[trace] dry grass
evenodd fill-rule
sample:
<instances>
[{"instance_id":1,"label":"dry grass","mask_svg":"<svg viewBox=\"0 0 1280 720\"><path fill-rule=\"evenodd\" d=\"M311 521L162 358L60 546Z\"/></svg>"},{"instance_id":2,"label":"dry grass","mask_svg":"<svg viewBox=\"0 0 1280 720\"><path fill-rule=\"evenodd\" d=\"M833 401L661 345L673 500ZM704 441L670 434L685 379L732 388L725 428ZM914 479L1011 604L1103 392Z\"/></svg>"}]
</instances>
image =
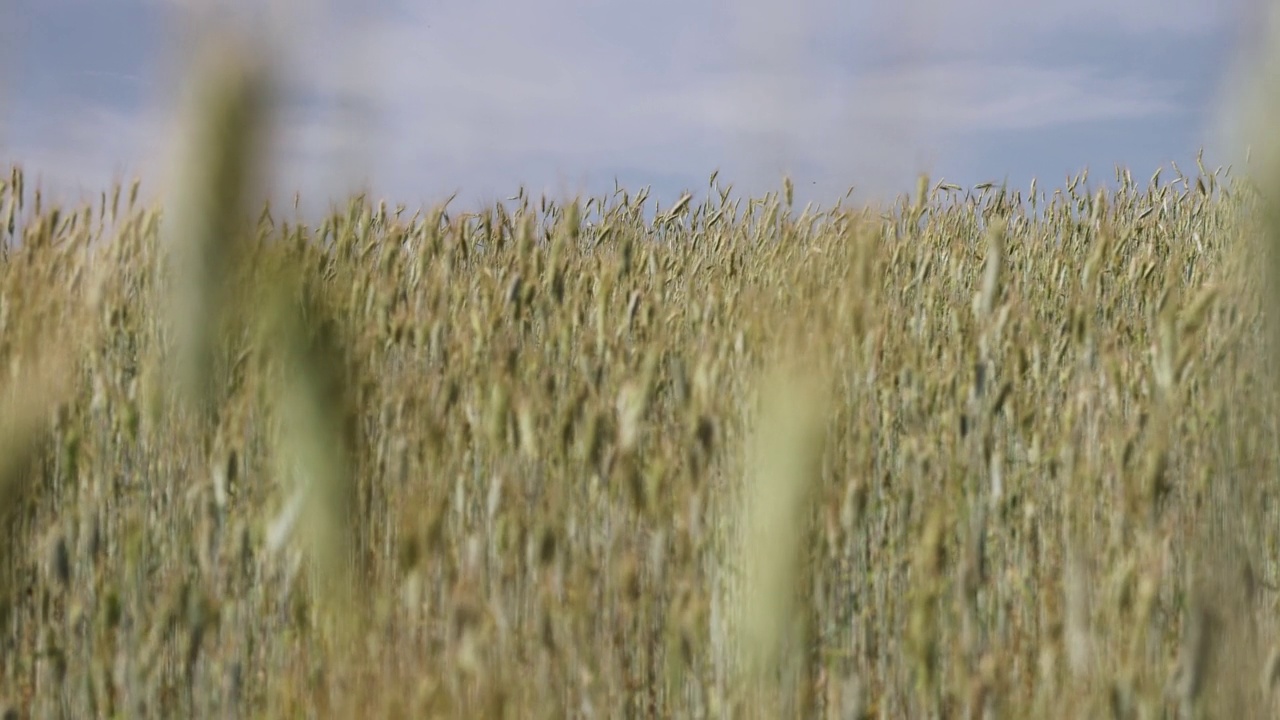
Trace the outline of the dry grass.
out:
<instances>
[{"instance_id":1,"label":"dry grass","mask_svg":"<svg viewBox=\"0 0 1280 720\"><path fill-rule=\"evenodd\" d=\"M1255 228L1259 195L1223 172L1138 183L1122 172L1112 192L1089 192L1081 178L1056 191L930 187L885 210L795 211L790 186L761 200L731 201L713 178L708 201L685 200L646 223L643 193L564 204L526 200L463 214L438 208L409 217L362 199L312 225L239 200L254 171L238 150L190 177L174 217L107 192L97 208L43 208L15 166L0 195L0 357L2 362L0 696L21 717L1268 717L1278 710L1276 437ZM253 132L252 73L230 77L209 115ZM213 154L249 141L213 127Z\"/></svg>"}]
</instances>

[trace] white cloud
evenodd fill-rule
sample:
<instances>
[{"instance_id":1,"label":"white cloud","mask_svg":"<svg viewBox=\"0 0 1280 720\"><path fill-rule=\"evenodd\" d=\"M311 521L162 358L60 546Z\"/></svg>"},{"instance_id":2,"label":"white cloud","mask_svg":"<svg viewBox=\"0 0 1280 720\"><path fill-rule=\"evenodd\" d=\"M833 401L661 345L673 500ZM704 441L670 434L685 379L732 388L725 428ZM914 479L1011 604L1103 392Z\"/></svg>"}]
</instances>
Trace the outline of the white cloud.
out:
<instances>
[{"instance_id":1,"label":"white cloud","mask_svg":"<svg viewBox=\"0 0 1280 720\"><path fill-rule=\"evenodd\" d=\"M1175 42L1192 37L1231 30L1239 26L1257 0L1080 0L1048 2L1029 2L1025 0L983 0L979 2L960 3L931 0L901 0L893 16L899 35L914 51L936 53L959 52L982 55L1006 53L1043 53L1046 43L1071 32L1084 41L1079 48L1062 47L1061 62L1071 62L1089 53L1087 38L1108 35L1132 38L1134 43L1156 41Z\"/></svg>"},{"instance_id":2,"label":"white cloud","mask_svg":"<svg viewBox=\"0 0 1280 720\"><path fill-rule=\"evenodd\" d=\"M570 164L627 156L665 167L757 154L765 166L778 166L784 157L889 163L908 154L910 144L976 129L1026 129L1068 122L1138 117L1169 110L1173 89L1138 78L1116 78L1082 67L1043 68L976 62L936 62L869 71L827 65L801 48L804 31L792 20L787 42L760 45L784 50L755 52L741 70L708 69L705 49L671 61L682 70L662 77L586 43L541 41L553 32L534 18L518 20L527 33L491 31L481 53L467 37L434 35L414 23L376 31L389 49L389 92L379 105L401 130L386 137L400 158L431 152L462 165L477 155L553 154ZM751 44L723 42L718 47L730 68L736 64L729 49ZM766 22L735 37L747 37L770 24ZM693 146L712 137L710 146ZM924 135L910 136L912 126Z\"/></svg>"},{"instance_id":3,"label":"white cloud","mask_svg":"<svg viewBox=\"0 0 1280 720\"><path fill-rule=\"evenodd\" d=\"M485 25L457 6L448 13L369 25L368 39L381 50L373 64L379 71L357 81L340 70L350 57L316 55L304 82L318 95L354 93L373 108L385 125L368 147L385 173L406 178L425 165L448 186L486 184L485 173L502 164L530 168L532 183L593 167L628 165L655 172L703 176L718 166L746 187L774 187L787 167L819 168L820 180L836 182L856 168L863 185L896 187L921 168L915 163L919 153L975 130L1027 130L1077 122L1128 119L1172 111L1175 87L1141 78L1114 77L1081 64L1044 67L977 61L935 61L868 70L841 66L806 50L807 22L768 12L735 25L732 33L704 36L701 43L686 42L679 32L652 39L670 54L646 58L629 51L625 37L593 37L591 17L575 13L576 3L564 0L550 13L545 5L514 8L505 23Z\"/></svg>"},{"instance_id":4,"label":"white cloud","mask_svg":"<svg viewBox=\"0 0 1280 720\"><path fill-rule=\"evenodd\" d=\"M620 168L657 177L703 178L714 168L746 190L776 187L783 170L804 170L834 198L852 181L871 188L900 188L929 159L956 153L947 147L973 132L1046 130L1069 123L1125 120L1179 112L1175 83L1091 65L1089 48L1059 48L1051 41L1066 29L1132 33L1135 43L1224 31L1244 1L1160 0L1045 2L1002 0L858 4L827 0L793 3L658 0L648 5L609 7L583 0L512 3L484 0L451 3L339 5L335 2L276 3L270 12L294 7L295 15L274 15L243 2L195 3L179 0L152 0L166 6L214 7L227 15L250 12L256 19L289 18L274 35L294 84L283 112L277 171L284 189L340 194L358 178L375 178L377 191L412 199L442 197L460 186L466 195L503 195L523 181L533 188L563 189L586 174ZM154 104L133 112L96 109L50 123L30 153L66 177L98 177L122 157L161 157L166 98L158 96Z\"/></svg>"},{"instance_id":5,"label":"white cloud","mask_svg":"<svg viewBox=\"0 0 1280 720\"><path fill-rule=\"evenodd\" d=\"M158 139L163 130L155 113L140 113L110 108L98 103L73 103L64 111L46 120L39 138L21 138L9 148L10 159L33 173L33 179L49 192L73 202L95 198L117 181L128 182L139 176L152 181L163 168L159 161L164 155Z\"/></svg>"},{"instance_id":6,"label":"white cloud","mask_svg":"<svg viewBox=\"0 0 1280 720\"><path fill-rule=\"evenodd\" d=\"M888 119L907 121L913 116L931 125L936 132L956 135L974 131L1024 130L1103 120L1132 119L1176 110L1174 84L1135 77L1108 77L1105 73L1084 67L1051 68L972 62L941 63L874 73L854 83L853 95L869 98L869 114L881 113Z\"/></svg>"}]
</instances>

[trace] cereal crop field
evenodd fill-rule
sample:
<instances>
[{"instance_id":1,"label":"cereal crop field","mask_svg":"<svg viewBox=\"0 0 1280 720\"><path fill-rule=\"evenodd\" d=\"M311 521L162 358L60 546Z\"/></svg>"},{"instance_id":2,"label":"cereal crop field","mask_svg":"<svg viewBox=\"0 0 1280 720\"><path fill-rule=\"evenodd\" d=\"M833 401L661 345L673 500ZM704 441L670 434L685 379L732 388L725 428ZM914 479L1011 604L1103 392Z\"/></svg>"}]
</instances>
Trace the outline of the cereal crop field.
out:
<instances>
[{"instance_id":1,"label":"cereal crop field","mask_svg":"<svg viewBox=\"0 0 1280 720\"><path fill-rule=\"evenodd\" d=\"M1270 195L1226 168L1073 178L1059 186L961 188L922 177L918 191L886 207L797 208L789 181L764 198L736 198L724 177L665 207L637 187L590 199L521 196L496 206L407 208L364 196L317 219L253 199L251 173L257 119L252 75L220 71L197 117L188 171L163 207L142 202L127 182L85 207L54 206L14 164L0 184L0 698L6 718L599 717L1061 718L1271 717L1280 710L1280 574L1274 355L1266 313Z\"/></svg>"}]
</instances>

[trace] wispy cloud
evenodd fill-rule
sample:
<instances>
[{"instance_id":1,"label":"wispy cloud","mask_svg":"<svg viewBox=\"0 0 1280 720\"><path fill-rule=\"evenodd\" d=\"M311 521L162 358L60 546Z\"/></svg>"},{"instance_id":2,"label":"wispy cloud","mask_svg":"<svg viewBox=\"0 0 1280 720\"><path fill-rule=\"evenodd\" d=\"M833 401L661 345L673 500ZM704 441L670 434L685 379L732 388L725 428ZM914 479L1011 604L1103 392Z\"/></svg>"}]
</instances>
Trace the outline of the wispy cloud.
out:
<instances>
[{"instance_id":1,"label":"wispy cloud","mask_svg":"<svg viewBox=\"0 0 1280 720\"><path fill-rule=\"evenodd\" d=\"M19 162L32 171L38 184L74 202L95 198L115 181L126 181L140 173L154 181L163 170L160 160L164 156L161 139L164 129L158 113L112 108L102 103L69 101L59 112L46 118L26 116L11 125L10 141L4 149L5 160Z\"/></svg>"},{"instance_id":2,"label":"wispy cloud","mask_svg":"<svg viewBox=\"0 0 1280 720\"><path fill-rule=\"evenodd\" d=\"M438 198L457 189L476 200L506 194L518 184L559 193L611 187L613 173L672 194L719 168L744 191L776 187L783 172L796 173L806 191L828 201L852 185L882 193L905 187L919 169L974 176L1037 167L1025 157L967 154L957 148L979 133L1042 133L1047 148L1065 127L1144 122L1184 139L1209 91L1189 84L1178 68L1118 62L1176 40L1207 54L1230 44L1246 1L1158 0L1047 2L992 0L963 4L927 2L856 4L827 0L793 3L657 0L647 5L608 7L582 0L551 0L537 4L476 0L460 4L383 2L353 7L304 2L281 51L289 74L277 160L281 188L337 194L366 179L376 192L414 200ZM20 135L12 151L56 165L58 175L88 177L130 159L164 154L154 141L175 98L151 87L146 102L92 98L78 115L41 124ZM93 68L107 88L151 79L131 67ZM179 0L144 0L143 6L186 12ZM247 12L236 3L220 3L228 13ZM26 48L32 62L48 49ZM1170 146L1168 155L1192 151Z\"/></svg>"}]
</instances>

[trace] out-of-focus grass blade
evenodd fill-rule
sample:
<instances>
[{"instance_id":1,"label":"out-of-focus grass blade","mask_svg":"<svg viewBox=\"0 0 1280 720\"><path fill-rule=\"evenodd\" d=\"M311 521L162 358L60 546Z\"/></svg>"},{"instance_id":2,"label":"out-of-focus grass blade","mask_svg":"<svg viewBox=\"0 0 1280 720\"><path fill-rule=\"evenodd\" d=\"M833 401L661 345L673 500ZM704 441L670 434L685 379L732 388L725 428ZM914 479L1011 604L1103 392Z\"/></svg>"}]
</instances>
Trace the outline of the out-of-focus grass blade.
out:
<instances>
[{"instance_id":1,"label":"out-of-focus grass blade","mask_svg":"<svg viewBox=\"0 0 1280 720\"><path fill-rule=\"evenodd\" d=\"M69 361L55 357L31 365L37 370L20 374L11 374L0 395L0 528L31 493L39 490L40 478L33 477L33 462L37 459L41 441L49 434L51 413L67 391L70 366ZM0 543L0 569L9 566L11 549L8 543ZM8 588L0 587L0 593L7 592Z\"/></svg>"},{"instance_id":2,"label":"out-of-focus grass blade","mask_svg":"<svg viewBox=\"0 0 1280 720\"><path fill-rule=\"evenodd\" d=\"M231 35L211 38L196 59L193 77L193 93L183 119L175 172L178 180L169 200L173 209L163 224L175 255L177 276L173 309L175 316L179 376L193 399L203 405L209 403L216 380L213 373L221 326L232 299L229 288L244 246L244 233L252 231L247 214L255 207L250 198L257 188L256 161L264 145L269 84L266 66L256 47Z\"/></svg>"},{"instance_id":3,"label":"out-of-focus grass blade","mask_svg":"<svg viewBox=\"0 0 1280 720\"><path fill-rule=\"evenodd\" d=\"M799 611L797 594L807 586L806 544L811 538L806 522L819 480L825 432L823 394L810 375L795 368L790 372L777 371L763 387L763 400L756 438L754 471L748 481L739 563L744 573L739 632L743 688L749 697L754 690L766 690L763 697L777 697L785 704L789 691L778 697L779 687L766 689L760 685L780 672L786 677L798 670L794 662L805 645L803 628L808 619Z\"/></svg>"}]
</instances>

